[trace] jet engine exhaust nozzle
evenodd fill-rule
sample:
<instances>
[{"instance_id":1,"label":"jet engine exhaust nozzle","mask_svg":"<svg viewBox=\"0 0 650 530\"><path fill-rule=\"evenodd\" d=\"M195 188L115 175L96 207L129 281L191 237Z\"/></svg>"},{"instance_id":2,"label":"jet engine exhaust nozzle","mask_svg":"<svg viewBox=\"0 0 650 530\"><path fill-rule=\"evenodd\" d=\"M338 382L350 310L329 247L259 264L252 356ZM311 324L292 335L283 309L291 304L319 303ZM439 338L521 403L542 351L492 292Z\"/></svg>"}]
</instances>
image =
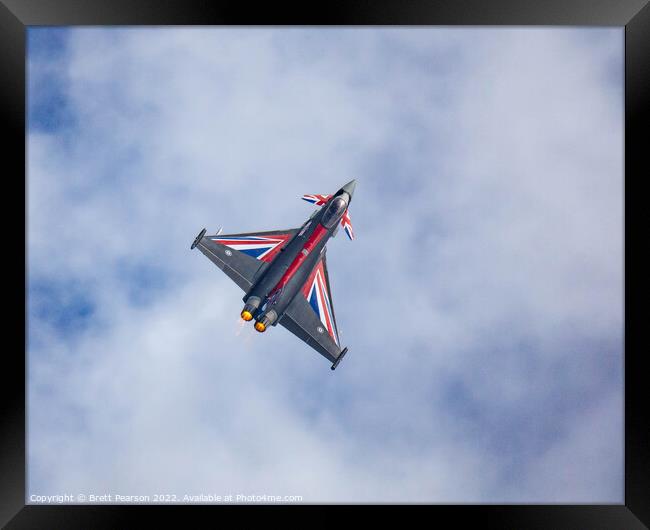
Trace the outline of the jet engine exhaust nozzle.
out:
<instances>
[{"instance_id":1,"label":"jet engine exhaust nozzle","mask_svg":"<svg viewBox=\"0 0 650 530\"><path fill-rule=\"evenodd\" d=\"M277 314L274 310L270 310L258 318L254 328L259 332L265 332L266 328L274 323L277 318Z\"/></svg>"},{"instance_id":2,"label":"jet engine exhaust nozzle","mask_svg":"<svg viewBox=\"0 0 650 530\"><path fill-rule=\"evenodd\" d=\"M257 297L252 296L247 300L245 305L240 315L243 320L248 321L252 320L256 312L260 305L261 300Z\"/></svg>"}]
</instances>

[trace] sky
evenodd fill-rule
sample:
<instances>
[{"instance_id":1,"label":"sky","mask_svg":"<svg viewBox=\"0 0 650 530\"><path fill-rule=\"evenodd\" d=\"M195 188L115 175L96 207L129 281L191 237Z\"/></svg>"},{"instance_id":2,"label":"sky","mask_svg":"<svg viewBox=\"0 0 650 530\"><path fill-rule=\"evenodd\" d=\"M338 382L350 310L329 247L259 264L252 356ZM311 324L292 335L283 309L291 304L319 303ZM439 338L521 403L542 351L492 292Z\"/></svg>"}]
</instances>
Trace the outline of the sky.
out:
<instances>
[{"instance_id":1,"label":"sky","mask_svg":"<svg viewBox=\"0 0 650 530\"><path fill-rule=\"evenodd\" d=\"M28 348L28 503L32 495L299 495L303 502L622 503L623 495L623 28L190 28L33 28L28 28ZM354 177L358 183L350 209L356 240L339 235L327 245L330 281L341 341L350 350L338 370L280 326L262 334L238 325L243 292L190 244L202 227L232 233L298 227L314 209L299 198L304 194L332 193Z\"/></svg>"}]
</instances>

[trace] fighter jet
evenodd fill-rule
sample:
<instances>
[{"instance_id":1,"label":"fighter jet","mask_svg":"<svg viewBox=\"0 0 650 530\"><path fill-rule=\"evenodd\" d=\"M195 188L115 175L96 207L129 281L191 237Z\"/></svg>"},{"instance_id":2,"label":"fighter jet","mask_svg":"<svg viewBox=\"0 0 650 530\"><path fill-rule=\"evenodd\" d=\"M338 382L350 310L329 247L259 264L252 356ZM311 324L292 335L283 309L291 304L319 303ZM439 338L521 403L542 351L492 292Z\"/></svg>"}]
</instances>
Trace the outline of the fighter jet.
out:
<instances>
[{"instance_id":1,"label":"fighter jet","mask_svg":"<svg viewBox=\"0 0 650 530\"><path fill-rule=\"evenodd\" d=\"M191 245L191 249L198 247L200 251L231 278L245 293L241 318L247 321L255 320L254 327L260 334L279 323L331 362L334 371L349 349L341 348L333 306L326 257L326 244L341 226L350 239L355 239L348 210L357 182L352 180L332 195L304 195L302 199L319 207L301 227L292 229L222 235L220 230L214 235L206 235L206 229L202 229Z\"/></svg>"}]
</instances>

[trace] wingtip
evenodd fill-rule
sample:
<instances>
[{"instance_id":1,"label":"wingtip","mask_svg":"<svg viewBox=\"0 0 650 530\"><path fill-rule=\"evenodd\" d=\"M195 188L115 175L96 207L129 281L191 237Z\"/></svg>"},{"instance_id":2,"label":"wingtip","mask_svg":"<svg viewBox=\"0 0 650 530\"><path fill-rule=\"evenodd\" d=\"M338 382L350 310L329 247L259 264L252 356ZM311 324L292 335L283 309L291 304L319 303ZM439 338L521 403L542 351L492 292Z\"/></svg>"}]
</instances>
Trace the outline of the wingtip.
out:
<instances>
[{"instance_id":1,"label":"wingtip","mask_svg":"<svg viewBox=\"0 0 650 530\"><path fill-rule=\"evenodd\" d=\"M203 228L200 232L196 237L193 242L190 248L192 250L194 249L206 233L206 228Z\"/></svg>"},{"instance_id":2,"label":"wingtip","mask_svg":"<svg viewBox=\"0 0 650 530\"><path fill-rule=\"evenodd\" d=\"M342 360L346 354L348 350L348 347L345 347L341 352L331 367L331 370L334 371L338 365Z\"/></svg>"}]
</instances>

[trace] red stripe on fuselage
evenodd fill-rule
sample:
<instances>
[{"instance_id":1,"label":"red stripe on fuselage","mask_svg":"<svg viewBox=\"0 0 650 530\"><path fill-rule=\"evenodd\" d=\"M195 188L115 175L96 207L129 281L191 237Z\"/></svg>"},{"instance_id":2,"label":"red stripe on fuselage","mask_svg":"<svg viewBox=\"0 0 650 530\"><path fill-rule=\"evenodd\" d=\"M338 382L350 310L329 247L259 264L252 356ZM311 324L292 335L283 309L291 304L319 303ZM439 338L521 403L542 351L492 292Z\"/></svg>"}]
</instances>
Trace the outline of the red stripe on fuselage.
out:
<instances>
[{"instance_id":1,"label":"red stripe on fuselage","mask_svg":"<svg viewBox=\"0 0 650 530\"><path fill-rule=\"evenodd\" d=\"M288 283L307 257L303 252L303 250L307 250L309 254L313 249L328 232L319 222L314 231L306 242L301 250L291 263L287 270L281 278L270 294L271 295L283 288Z\"/></svg>"}]
</instances>

